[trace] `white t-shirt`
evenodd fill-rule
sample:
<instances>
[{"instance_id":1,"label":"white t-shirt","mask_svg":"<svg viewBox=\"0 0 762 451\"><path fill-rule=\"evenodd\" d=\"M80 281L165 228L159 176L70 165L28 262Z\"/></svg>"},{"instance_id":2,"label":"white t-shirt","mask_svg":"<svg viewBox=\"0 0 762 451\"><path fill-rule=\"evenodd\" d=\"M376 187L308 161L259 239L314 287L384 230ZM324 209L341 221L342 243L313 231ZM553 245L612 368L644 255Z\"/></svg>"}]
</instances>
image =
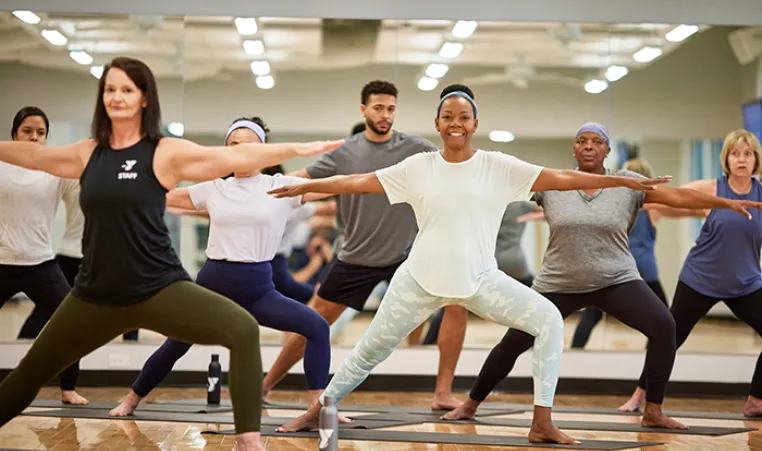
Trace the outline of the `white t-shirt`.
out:
<instances>
[{"instance_id":1,"label":"white t-shirt","mask_svg":"<svg viewBox=\"0 0 762 451\"><path fill-rule=\"evenodd\" d=\"M312 203L308 202L295 209L289 217L285 225L285 230L278 249L277 254L287 257L291 256L296 241L298 237L299 227L304 221L310 218L315 214L316 206Z\"/></svg>"},{"instance_id":2,"label":"white t-shirt","mask_svg":"<svg viewBox=\"0 0 762 451\"><path fill-rule=\"evenodd\" d=\"M482 276L489 270L497 268L495 256L496 241L502 218L508 203L529 198L530 190L543 168L500 152L477 150L473 157L463 162L451 163L444 160L440 152L428 152L412 156L395 165L375 172L392 204L406 202L413 208L419 229L407 262L411 274L422 287L432 295L453 298L465 298L473 296L479 288Z\"/></svg>"},{"instance_id":3,"label":"white t-shirt","mask_svg":"<svg viewBox=\"0 0 762 451\"><path fill-rule=\"evenodd\" d=\"M78 186L78 180L62 179L41 171L35 171L0 162L0 264L26 266L36 265L54 258L52 243L52 230L57 209L63 195Z\"/></svg>"},{"instance_id":4,"label":"white t-shirt","mask_svg":"<svg viewBox=\"0 0 762 451\"><path fill-rule=\"evenodd\" d=\"M188 188L189 194L196 209L209 211L210 227L206 254L209 259L242 262L260 262L269 261L274 258L283 235L286 222L293 210L301 206L301 197L277 199L266 192L282 186L305 183L308 179L286 176L272 176L260 174L255 177L219 179L194 185Z\"/></svg>"},{"instance_id":5,"label":"white t-shirt","mask_svg":"<svg viewBox=\"0 0 762 451\"><path fill-rule=\"evenodd\" d=\"M80 187L78 182L72 189L64 192L62 198L65 207L66 215L66 222L64 235L57 251L57 254L73 258L82 258L82 240L84 229L85 219L79 204Z\"/></svg>"}]
</instances>

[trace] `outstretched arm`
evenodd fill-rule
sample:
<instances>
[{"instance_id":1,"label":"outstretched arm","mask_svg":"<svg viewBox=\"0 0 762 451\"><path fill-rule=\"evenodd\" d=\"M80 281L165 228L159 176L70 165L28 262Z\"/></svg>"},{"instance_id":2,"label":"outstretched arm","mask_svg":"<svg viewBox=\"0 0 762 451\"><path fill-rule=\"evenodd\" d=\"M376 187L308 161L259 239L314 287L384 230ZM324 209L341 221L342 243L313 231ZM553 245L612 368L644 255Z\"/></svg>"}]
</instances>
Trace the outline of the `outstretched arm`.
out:
<instances>
[{"instance_id":1,"label":"outstretched arm","mask_svg":"<svg viewBox=\"0 0 762 451\"><path fill-rule=\"evenodd\" d=\"M281 187L268 192L277 198L294 197L308 193L343 194L384 194L385 192L378 178L375 173L368 173L364 174L335 176L322 179L311 180L302 184Z\"/></svg>"},{"instance_id":2,"label":"outstretched arm","mask_svg":"<svg viewBox=\"0 0 762 451\"><path fill-rule=\"evenodd\" d=\"M166 206L175 210L191 211L191 210L195 211L196 208L191 199L189 192L187 188L176 188L169 191L166 195Z\"/></svg>"},{"instance_id":3,"label":"outstretched arm","mask_svg":"<svg viewBox=\"0 0 762 451\"><path fill-rule=\"evenodd\" d=\"M627 187L636 190L653 190L655 186L669 182L672 178L668 176L649 179L643 178L644 179L622 176L610 176L593 174L572 170L560 170L548 168L543 168L540 174L535 181L531 189L532 192L577 190L588 189L597 189L617 187Z\"/></svg>"},{"instance_id":4,"label":"outstretched arm","mask_svg":"<svg viewBox=\"0 0 762 451\"><path fill-rule=\"evenodd\" d=\"M27 169L45 172L61 178L79 179L86 165L82 162L87 160L95 144L93 140L85 140L66 146L45 146L30 142L12 141L0 142L0 160L9 164L22 167ZM88 157L83 159L84 154Z\"/></svg>"},{"instance_id":5,"label":"outstretched arm","mask_svg":"<svg viewBox=\"0 0 762 451\"><path fill-rule=\"evenodd\" d=\"M709 215L710 209L701 208L679 207L671 206L667 204L653 202L644 204L643 209L648 211L650 216L657 221L662 217L675 218L694 217L703 218ZM694 181L680 187L682 189L691 189L712 197L716 191L716 180L700 180ZM647 197L647 202L650 202Z\"/></svg>"},{"instance_id":6,"label":"outstretched arm","mask_svg":"<svg viewBox=\"0 0 762 451\"><path fill-rule=\"evenodd\" d=\"M334 141L324 141L308 143L249 143L226 147L205 147L183 139L166 138L161 142L166 148L166 164L161 167L168 174L164 179L170 183L174 182L173 186L183 180L192 181L206 181L226 176L234 172L248 172L282 163L297 156L309 156L334 150L342 144L344 140Z\"/></svg>"},{"instance_id":7,"label":"outstretched arm","mask_svg":"<svg viewBox=\"0 0 762 451\"><path fill-rule=\"evenodd\" d=\"M762 209L762 203L758 202L734 200L722 198L709 194L703 190L688 188L680 188L660 187L659 189L646 193L646 202L656 203L666 205L670 207L686 209L729 209L735 211L744 215L751 219L751 215L745 208L751 208Z\"/></svg>"}]
</instances>

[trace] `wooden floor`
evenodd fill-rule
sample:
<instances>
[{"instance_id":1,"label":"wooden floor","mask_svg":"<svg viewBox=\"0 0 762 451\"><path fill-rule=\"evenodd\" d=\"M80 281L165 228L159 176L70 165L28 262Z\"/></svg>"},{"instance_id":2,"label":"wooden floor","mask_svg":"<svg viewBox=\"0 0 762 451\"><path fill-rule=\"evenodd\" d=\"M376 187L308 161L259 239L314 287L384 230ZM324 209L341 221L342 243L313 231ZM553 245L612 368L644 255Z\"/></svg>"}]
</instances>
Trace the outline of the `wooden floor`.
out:
<instances>
[{"instance_id":1,"label":"wooden floor","mask_svg":"<svg viewBox=\"0 0 762 451\"><path fill-rule=\"evenodd\" d=\"M14 419L0 430L0 448L61 450L189 450L193 449L218 450L230 450L233 446L233 436L200 434L205 429L230 429L231 425L191 424L121 420L81 420L22 416ZM586 431L566 431L579 439L662 442L666 445L641 448L648 451L745 450L762 450L762 433L756 432L714 437L665 434ZM539 448L394 443L390 442L340 441L339 449L358 451L437 450L445 451L538 450ZM430 396L425 393L358 392L348 396L342 404L343 411L351 411L351 404L427 406ZM525 436L527 429L484 426L433 424L394 428L407 431ZM722 400L668 399L666 408L677 410L740 412L744 401L739 399ZM556 405L616 407L625 398L609 396L558 396ZM267 437L263 439L265 448L270 451L317 450L317 440ZM204 397L204 389L158 389L148 399L163 401ZM82 388L81 393L93 401L117 401L127 391L123 388ZM689 425L762 428L762 422L686 419L680 419ZM583 420L637 422L639 417L629 417L555 413L554 418L558 420ZM271 401L290 402L303 402L307 399L299 392L274 392ZM531 403L531 397L526 395L493 395L488 401L524 403ZM37 399L57 399L58 389L44 388ZM299 412L280 411L276 412L278 417L293 416ZM511 418L529 418L525 416L512 415Z\"/></svg>"}]
</instances>

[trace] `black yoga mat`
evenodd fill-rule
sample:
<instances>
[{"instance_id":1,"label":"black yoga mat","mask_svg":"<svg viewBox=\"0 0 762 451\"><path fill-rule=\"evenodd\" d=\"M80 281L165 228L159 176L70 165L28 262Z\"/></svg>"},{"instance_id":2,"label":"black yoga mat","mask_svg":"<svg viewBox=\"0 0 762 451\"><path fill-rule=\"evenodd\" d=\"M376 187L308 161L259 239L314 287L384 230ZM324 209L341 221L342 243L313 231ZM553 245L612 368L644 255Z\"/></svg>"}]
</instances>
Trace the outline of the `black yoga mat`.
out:
<instances>
[{"instance_id":1,"label":"black yoga mat","mask_svg":"<svg viewBox=\"0 0 762 451\"><path fill-rule=\"evenodd\" d=\"M489 445L512 447L588 450L621 450L660 445L664 443L591 440L584 440L578 445L538 444L533 444L523 437L475 434L412 432L377 430L349 429L339 432L339 440L377 441L411 443L453 444ZM265 436L297 438L318 438L318 432L278 433L271 427L263 427L261 433ZM203 431L207 434L236 434L232 429L223 431Z\"/></svg>"},{"instance_id":2,"label":"black yoga mat","mask_svg":"<svg viewBox=\"0 0 762 451\"><path fill-rule=\"evenodd\" d=\"M600 422L593 421L554 420L554 424L560 429L573 430L649 433L660 433L709 436L719 436L756 431L752 428L709 427L701 426L693 426L688 429L677 429L647 428L635 423ZM471 424L491 426L514 427L527 428L531 427L531 419L484 418L475 420L463 420L453 421L441 420L438 414L419 415L411 414L403 415L384 414L367 416L366 420L395 420L411 422L417 417L423 423L464 424Z\"/></svg>"},{"instance_id":3,"label":"black yoga mat","mask_svg":"<svg viewBox=\"0 0 762 451\"><path fill-rule=\"evenodd\" d=\"M664 414L671 417L680 418L711 419L726 420L749 421L762 421L762 417L745 417L742 413L724 412L688 411L665 410ZM596 407L574 406L553 406L553 412L564 413L573 413L596 414L611 415L634 416L642 416L643 412L620 412L614 407ZM479 411L483 410L490 412L496 410L507 409L527 411L532 411L534 407L526 404L498 403L485 403L479 407Z\"/></svg>"},{"instance_id":4,"label":"black yoga mat","mask_svg":"<svg viewBox=\"0 0 762 451\"><path fill-rule=\"evenodd\" d=\"M443 415L447 410L436 411L426 407L412 406L371 405L340 405L340 411L349 412L376 413L428 414L432 414L438 412ZM263 408L275 410L298 410L307 411L307 405L302 403L284 403L271 402L263 404ZM523 413L524 409L493 408L477 414L481 417L510 414L517 413ZM155 403L151 405L205 405L206 401L198 399L189 399L191 400L170 401L163 403ZM222 400L223 405L230 406L230 400Z\"/></svg>"},{"instance_id":5,"label":"black yoga mat","mask_svg":"<svg viewBox=\"0 0 762 451\"><path fill-rule=\"evenodd\" d=\"M192 405L169 403L142 403L137 407L136 411L148 411L186 413L217 413L232 412L232 406L216 405ZM28 407L72 409L112 409L118 405L118 403L110 402L91 402L86 405L72 405L53 400L36 400Z\"/></svg>"}]
</instances>

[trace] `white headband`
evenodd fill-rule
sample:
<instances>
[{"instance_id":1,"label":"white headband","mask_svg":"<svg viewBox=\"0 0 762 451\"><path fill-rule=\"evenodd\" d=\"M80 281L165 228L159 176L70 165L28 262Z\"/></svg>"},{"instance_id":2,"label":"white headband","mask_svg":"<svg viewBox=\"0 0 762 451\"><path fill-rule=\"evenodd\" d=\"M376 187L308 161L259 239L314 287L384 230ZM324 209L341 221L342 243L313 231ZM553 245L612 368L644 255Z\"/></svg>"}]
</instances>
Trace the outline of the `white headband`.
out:
<instances>
[{"instance_id":1,"label":"white headband","mask_svg":"<svg viewBox=\"0 0 762 451\"><path fill-rule=\"evenodd\" d=\"M234 130L242 128L246 128L255 132L260 139L262 143L266 142L264 129L258 124L252 121L248 120L240 120L233 123L228 129L225 140L226 145L231 134Z\"/></svg>"}]
</instances>

